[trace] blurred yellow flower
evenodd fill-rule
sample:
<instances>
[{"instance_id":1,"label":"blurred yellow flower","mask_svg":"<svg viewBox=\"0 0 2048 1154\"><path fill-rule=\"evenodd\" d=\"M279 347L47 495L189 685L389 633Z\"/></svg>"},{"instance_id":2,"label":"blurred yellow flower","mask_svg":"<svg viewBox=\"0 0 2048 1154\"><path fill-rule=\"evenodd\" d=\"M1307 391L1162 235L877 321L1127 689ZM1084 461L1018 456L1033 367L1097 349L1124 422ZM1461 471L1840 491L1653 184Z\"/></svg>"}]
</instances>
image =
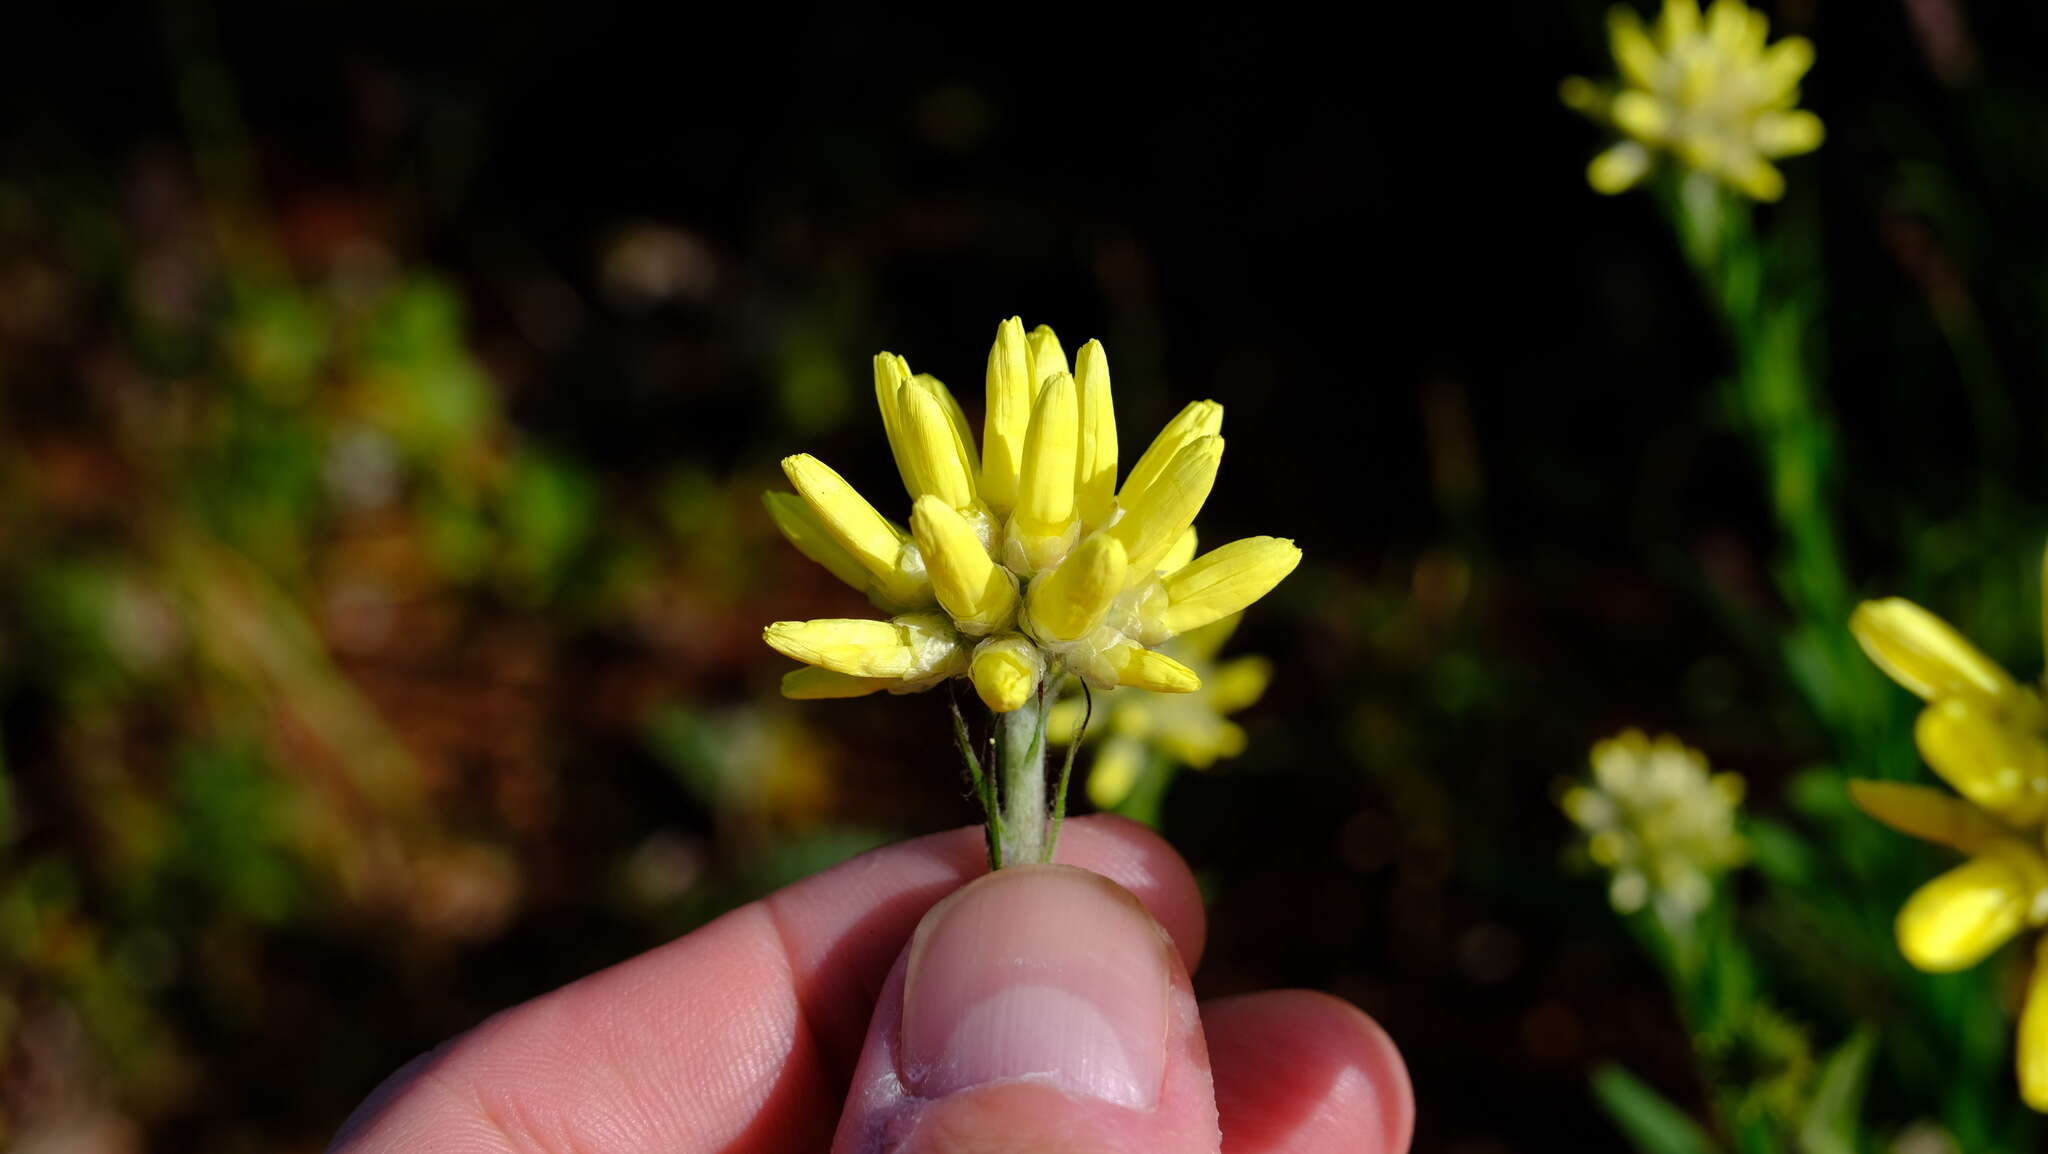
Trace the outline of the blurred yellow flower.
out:
<instances>
[{"instance_id":1,"label":"blurred yellow flower","mask_svg":"<svg viewBox=\"0 0 2048 1154\"><path fill-rule=\"evenodd\" d=\"M888 620L841 619L775 622L764 631L769 646L806 664L783 679L787 697L818 698L923 690L955 676L967 677L992 711L1012 712L1068 671L1099 691L1122 686L1185 694L1200 687L1198 673L1157 646L1240 611L1269 591L1297 565L1301 553L1290 540L1254 536L1194 558L1192 523L1212 487L1223 450L1220 404L1193 402L1167 425L1117 488L1118 447L1105 352L1091 339L1070 362L1052 330L1010 319L1000 324L987 366L985 419L979 452L961 407L944 385L888 352L874 358L876 393L886 435L912 504L908 531L889 521L833 470L807 454L782 463L796 493L768 493L768 513L792 544L892 615Z\"/></svg>"},{"instance_id":2,"label":"blurred yellow flower","mask_svg":"<svg viewBox=\"0 0 2048 1154\"><path fill-rule=\"evenodd\" d=\"M1744 782L1734 773L1710 773L1706 757L1669 734L1653 738L1632 728L1592 746L1590 779L1566 788L1560 806L1584 834L1586 855L1610 874L1609 898L1618 912L1632 913L1649 906L1669 927L1688 923L1710 904L1718 875L1747 861L1747 844L1735 825Z\"/></svg>"},{"instance_id":3,"label":"blurred yellow flower","mask_svg":"<svg viewBox=\"0 0 2048 1154\"><path fill-rule=\"evenodd\" d=\"M1634 10L1619 6L1609 13L1610 46L1621 80L1615 87L1572 76L1561 85L1561 97L1568 106L1613 127L1625 137L1595 158L1587 171L1590 185L1608 195L1634 187L1651 172L1657 153L1668 153L1689 169L1719 181L1756 200L1775 201L1783 194L1784 179L1772 160L1811 152L1821 145L1825 133L1819 117L1798 108L1800 82L1815 60L1812 42L1795 35L1767 45L1767 17L1737 0L1715 0L1703 16L1697 0L1665 0L1659 20L1648 29Z\"/></svg>"},{"instance_id":4,"label":"blurred yellow flower","mask_svg":"<svg viewBox=\"0 0 2048 1154\"><path fill-rule=\"evenodd\" d=\"M1939 974L1970 968L2026 930L2048 925L2048 859L2041 840L2048 813L2048 704L2039 688L2020 684L1943 620L1910 601L1892 598L1864 603L1852 614L1851 629L1869 657L1894 680L1927 702L1915 727L1916 743L1929 766L1962 797L1922 785L1864 780L1850 782L1851 797L1867 814L1902 832L1967 854L1966 861L1919 888L1901 909L1895 926L1900 951L1912 965ZM2018 1031L2017 1072L2023 1099L2034 1110L2048 1112L2048 934L2040 939Z\"/></svg>"},{"instance_id":5,"label":"blurred yellow flower","mask_svg":"<svg viewBox=\"0 0 2048 1154\"><path fill-rule=\"evenodd\" d=\"M1102 735L1085 784L1090 799L1098 808L1111 809L1129 797L1152 756L1197 769L1209 769L1217 760L1238 756L1246 746L1245 732L1228 717L1252 705L1262 696L1273 675L1272 662L1261 656L1245 656L1218 663L1217 654L1241 622L1242 614L1234 614L1175 637L1164 646L1166 653L1198 674L1201 686L1192 693L1174 696L1112 692L1095 700L1100 725L1090 727L1090 734ZM1048 740L1068 745L1079 737L1085 702L1071 697L1057 704L1048 719Z\"/></svg>"}]
</instances>

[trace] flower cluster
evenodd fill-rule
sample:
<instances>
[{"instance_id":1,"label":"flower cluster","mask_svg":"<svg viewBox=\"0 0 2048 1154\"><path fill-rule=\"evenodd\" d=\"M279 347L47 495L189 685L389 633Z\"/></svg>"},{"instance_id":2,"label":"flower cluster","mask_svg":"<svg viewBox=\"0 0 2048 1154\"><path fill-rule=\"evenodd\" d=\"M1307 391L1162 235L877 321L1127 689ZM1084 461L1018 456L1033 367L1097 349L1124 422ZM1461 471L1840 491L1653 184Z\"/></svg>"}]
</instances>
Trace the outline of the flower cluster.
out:
<instances>
[{"instance_id":1,"label":"flower cluster","mask_svg":"<svg viewBox=\"0 0 2048 1154\"><path fill-rule=\"evenodd\" d=\"M1755 199L1769 201L1781 197L1785 181L1771 160L1812 152L1825 136L1820 118L1797 107L1800 81L1815 60L1811 42L1792 36L1767 45L1768 18L1737 0L1716 0L1703 16L1696 0L1666 0L1653 31L1629 8L1615 8L1609 17L1610 45L1621 79L1615 88L1575 76L1564 83L1560 93L1566 105L1614 128L1626 138L1600 154L1588 168L1588 181L1598 192L1614 194L1635 186L1651 172L1657 153L1667 153L1686 166Z\"/></svg>"},{"instance_id":2,"label":"flower cluster","mask_svg":"<svg viewBox=\"0 0 2048 1154\"><path fill-rule=\"evenodd\" d=\"M1610 900L1619 913L1632 913L1650 905L1667 925L1678 926L1697 916L1711 902L1715 878L1747 859L1747 844L1736 827L1737 810L1745 787L1739 774L1710 772L1705 756L1669 734L1652 739L1637 729L1594 744L1591 754L1591 780L1566 788L1560 805L1585 835L1587 856L1611 873Z\"/></svg>"},{"instance_id":3,"label":"flower cluster","mask_svg":"<svg viewBox=\"0 0 2048 1154\"><path fill-rule=\"evenodd\" d=\"M883 516L837 473L809 454L782 462L796 493L768 493L770 515L796 548L868 596L890 618L783 621L766 627L766 643L806 665L784 677L783 693L795 699L922 691L955 676L967 676L989 709L1006 714L1037 698L1052 679L1070 672L1096 690L1127 686L1179 694L1198 689L1200 676L1156 646L1238 612L1269 591L1295 567L1301 554L1291 541L1264 536L1238 540L1196 557L1192 522L1211 490L1223 450L1221 406L1209 400L1189 404L1165 427L1117 486L1118 447L1107 358L1097 340L1081 346L1071 364L1050 327L1027 331L1015 317L1000 324L987 366L985 418L979 450L961 407L942 383L886 351L873 361L877 401L895 462L912 502L908 532Z\"/></svg>"},{"instance_id":4,"label":"flower cluster","mask_svg":"<svg viewBox=\"0 0 2048 1154\"><path fill-rule=\"evenodd\" d=\"M1853 615L1850 627L1866 652L1889 676L1927 702L1915 726L1916 743L1925 761L1960 797L1923 785L1863 780L1850 783L1853 798L1865 812L1901 832L1961 851L1968 860L1921 887L1902 908L1895 923L1899 948L1908 961L1924 971L1942 973L1970 968L2027 929L2048 925L2048 859L2042 844L2048 825L2048 702L2037 687L2020 684L1939 617L1908 601L1896 598L1863 603ZM2020 1022L2017 1063L2022 1098L2036 1110L2048 1111L2048 935L2042 935Z\"/></svg>"},{"instance_id":5,"label":"flower cluster","mask_svg":"<svg viewBox=\"0 0 2048 1154\"><path fill-rule=\"evenodd\" d=\"M1101 809L1114 808L1128 799L1153 755L1196 769L1209 769L1217 760L1238 756L1246 746L1246 732L1228 717L1254 704L1262 696L1273 675L1272 662L1261 656L1245 656L1219 662L1216 655L1242 620L1241 615L1233 615L1177 637L1166 644L1163 651L1197 673L1202 685L1192 693L1168 697L1146 694L1110 693L1097 704L1098 725L1090 732L1102 735L1085 783L1089 799ZM1080 738L1084 711L1080 699L1060 701L1048 720L1048 739L1057 744L1068 744Z\"/></svg>"}]
</instances>

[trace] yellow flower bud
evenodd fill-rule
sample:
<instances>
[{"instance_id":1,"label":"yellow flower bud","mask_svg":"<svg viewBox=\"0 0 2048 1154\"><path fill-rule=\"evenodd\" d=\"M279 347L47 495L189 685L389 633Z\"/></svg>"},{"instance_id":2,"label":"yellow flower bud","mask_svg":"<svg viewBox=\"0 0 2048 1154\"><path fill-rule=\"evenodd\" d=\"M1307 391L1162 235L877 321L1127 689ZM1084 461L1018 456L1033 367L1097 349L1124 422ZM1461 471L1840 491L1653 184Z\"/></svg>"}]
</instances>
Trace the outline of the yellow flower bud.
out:
<instances>
[{"instance_id":1,"label":"yellow flower bud","mask_svg":"<svg viewBox=\"0 0 2048 1154\"><path fill-rule=\"evenodd\" d=\"M1269 592L1299 564L1301 553L1291 540L1269 537L1252 537L1226 544L1201 556L1163 579L1165 603L1159 622L1167 633L1177 635L1239 612Z\"/></svg>"},{"instance_id":2,"label":"yellow flower bud","mask_svg":"<svg viewBox=\"0 0 2048 1154\"><path fill-rule=\"evenodd\" d=\"M779 652L807 664L857 677L917 681L959 663L961 645L949 622L933 614L907 614L890 621L858 619L829 619L775 622L764 630L764 640Z\"/></svg>"},{"instance_id":3,"label":"yellow flower bud","mask_svg":"<svg viewBox=\"0 0 2048 1154\"><path fill-rule=\"evenodd\" d=\"M1122 544L1104 532L1090 536L1050 572L1033 580L1025 593L1030 630L1044 641L1055 643L1074 642L1097 627L1124 586L1127 563Z\"/></svg>"},{"instance_id":4,"label":"yellow flower bud","mask_svg":"<svg viewBox=\"0 0 2048 1154\"><path fill-rule=\"evenodd\" d=\"M875 355L872 362L874 385L877 407L882 418L886 440L890 448L893 460L907 491L913 485L913 475L906 451L906 437L899 398L903 384L910 379L911 374L907 359L885 351Z\"/></svg>"},{"instance_id":5,"label":"yellow flower bud","mask_svg":"<svg viewBox=\"0 0 2048 1154\"><path fill-rule=\"evenodd\" d=\"M2018 1030L2016 1064L2022 1098L2031 1109L2048 1113L2048 935L2043 935L2037 943L2033 968L2029 979Z\"/></svg>"},{"instance_id":6,"label":"yellow flower bud","mask_svg":"<svg viewBox=\"0 0 2048 1154\"><path fill-rule=\"evenodd\" d=\"M905 386L898 396L904 439L903 457L909 471L908 488L913 499L934 495L953 509L968 509L976 504L975 476L944 404L931 389L918 383Z\"/></svg>"},{"instance_id":7,"label":"yellow flower bud","mask_svg":"<svg viewBox=\"0 0 2048 1154\"><path fill-rule=\"evenodd\" d=\"M1086 789L1092 803L1102 809L1110 809L1121 803L1130 795L1143 767L1145 752L1142 743L1126 737L1112 737L1103 743L1089 768Z\"/></svg>"},{"instance_id":8,"label":"yellow flower bud","mask_svg":"<svg viewBox=\"0 0 2048 1154\"><path fill-rule=\"evenodd\" d=\"M910 525L926 564L933 590L939 602L963 633L978 637L1009 625L1019 598L1016 577L996 564L968 522L944 498L928 495L916 499Z\"/></svg>"},{"instance_id":9,"label":"yellow flower bud","mask_svg":"<svg viewBox=\"0 0 2048 1154\"><path fill-rule=\"evenodd\" d=\"M1041 325L1030 332L1028 343L1031 370L1030 377L1035 399L1038 392L1042 391L1053 376L1062 374L1071 375L1067 357L1055 333L1049 326Z\"/></svg>"},{"instance_id":10,"label":"yellow flower bud","mask_svg":"<svg viewBox=\"0 0 2048 1154\"><path fill-rule=\"evenodd\" d=\"M1959 696L1940 699L1923 710L1915 726L1915 738L1925 761L1963 796L2014 825L2032 825L2048 812L2048 748L2036 734L2016 728L1995 704L1978 697Z\"/></svg>"},{"instance_id":11,"label":"yellow flower bud","mask_svg":"<svg viewBox=\"0 0 2048 1154\"><path fill-rule=\"evenodd\" d=\"M909 570L903 555L906 542L898 530L887 521L838 474L809 454L800 454L783 459L785 473L828 534L870 575L878 592L899 607L929 602L930 590L921 573Z\"/></svg>"},{"instance_id":12,"label":"yellow flower bud","mask_svg":"<svg viewBox=\"0 0 2048 1154\"><path fill-rule=\"evenodd\" d=\"M1165 693L1188 693L1200 688L1200 678L1184 664L1160 652L1132 644L1126 644L1109 655L1117 674L1119 684Z\"/></svg>"},{"instance_id":13,"label":"yellow flower bud","mask_svg":"<svg viewBox=\"0 0 2048 1154\"><path fill-rule=\"evenodd\" d=\"M1213 401L1203 400L1190 403L1165 426L1132 468L1118 495L1119 503L1128 509L1159 479L1183 448L1199 438L1220 434L1224 407Z\"/></svg>"},{"instance_id":14,"label":"yellow flower bud","mask_svg":"<svg viewBox=\"0 0 2048 1154\"><path fill-rule=\"evenodd\" d=\"M1852 801L1868 815L1894 829L1915 837L1970 853L2011 835L2011 831L1970 803L1930 787L1904 783L1856 779L1847 784Z\"/></svg>"},{"instance_id":15,"label":"yellow flower bud","mask_svg":"<svg viewBox=\"0 0 2048 1154\"><path fill-rule=\"evenodd\" d=\"M970 667L970 678L983 702L994 712L1007 713L1022 707L1036 691L1044 672L1044 656L1036 645L1020 634L1010 633L987 639L976 647Z\"/></svg>"},{"instance_id":16,"label":"yellow flower bud","mask_svg":"<svg viewBox=\"0 0 2048 1154\"><path fill-rule=\"evenodd\" d=\"M794 700L815 700L848 698L864 696L887 688L896 683L890 679L858 677L815 666L804 666L785 673L781 680L781 692L784 697Z\"/></svg>"},{"instance_id":17,"label":"yellow flower bud","mask_svg":"<svg viewBox=\"0 0 2048 1154\"><path fill-rule=\"evenodd\" d=\"M1587 182L1597 192L1608 195L1618 194L1636 186L1649 174L1652 158L1650 152L1641 145L1632 141L1623 141L1604 150L1591 161L1587 170Z\"/></svg>"},{"instance_id":18,"label":"yellow flower bud","mask_svg":"<svg viewBox=\"0 0 2048 1154\"><path fill-rule=\"evenodd\" d=\"M1244 656L1217 666L1205 682L1212 706L1219 713L1235 712L1253 705L1262 697L1274 674L1274 667L1269 659L1257 656Z\"/></svg>"},{"instance_id":19,"label":"yellow flower bud","mask_svg":"<svg viewBox=\"0 0 2048 1154\"><path fill-rule=\"evenodd\" d=\"M1134 502L1123 502L1124 516L1104 532L1114 535L1124 546L1133 576L1150 576L1192 522L1212 489L1223 450L1223 437L1209 435L1190 442L1177 455L1158 481L1145 489Z\"/></svg>"},{"instance_id":20,"label":"yellow flower bud","mask_svg":"<svg viewBox=\"0 0 2048 1154\"><path fill-rule=\"evenodd\" d=\"M1001 323L988 359L981 492L984 499L997 514L1007 513L1015 504L1036 384L1031 378L1029 348L1020 318L1013 317Z\"/></svg>"},{"instance_id":21,"label":"yellow flower bud","mask_svg":"<svg viewBox=\"0 0 2048 1154\"><path fill-rule=\"evenodd\" d=\"M1033 408L1031 426L1026 437L1018 500L1008 525L1004 555L1007 563L1022 574L1033 574L1056 563L1074 543L1080 528L1075 516L1074 489L1078 443L1077 400L1072 376L1061 373L1046 382Z\"/></svg>"},{"instance_id":22,"label":"yellow flower bud","mask_svg":"<svg viewBox=\"0 0 2048 1154\"><path fill-rule=\"evenodd\" d=\"M1084 526L1093 528L1106 522L1114 511L1118 446L1107 358L1099 340L1089 340L1078 352L1075 373L1078 409L1078 443L1075 487L1078 512Z\"/></svg>"},{"instance_id":23,"label":"yellow flower bud","mask_svg":"<svg viewBox=\"0 0 2048 1154\"><path fill-rule=\"evenodd\" d=\"M1942 619L1902 597L1862 602L1852 614L1850 628L1870 658L1900 685L1925 699L1970 693L2001 699L2013 693L2016 687L2007 673Z\"/></svg>"},{"instance_id":24,"label":"yellow flower bud","mask_svg":"<svg viewBox=\"0 0 2048 1154\"><path fill-rule=\"evenodd\" d=\"M1907 902L1897 916L1896 933L1900 949L1909 962L1924 971L1938 973L1958 971L1974 965L2026 927L2048 914L2048 866L2034 850L2009 840L1989 846L1972 859L1923 885Z\"/></svg>"},{"instance_id":25,"label":"yellow flower bud","mask_svg":"<svg viewBox=\"0 0 2048 1154\"><path fill-rule=\"evenodd\" d=\"M1188 564L1194 558L1198 545L1198 535L1196 529L1190 526L1168 551L1158 564L1157 569L1160 574L1171 574Z\"/></svg>"},{"instance_id":26,"label":"yellow flower bud","mask_svg":"<svg viewBox=\"0 0 2048 1154\"><path fill-rule=\"evenodd\" d=\"M770 491L764 494L764 504L777 529L803 556L825 568L841 581L866 593L872 582L867 569L831 536L807 503L795 494Z\"/></svg>"}]
</instances>

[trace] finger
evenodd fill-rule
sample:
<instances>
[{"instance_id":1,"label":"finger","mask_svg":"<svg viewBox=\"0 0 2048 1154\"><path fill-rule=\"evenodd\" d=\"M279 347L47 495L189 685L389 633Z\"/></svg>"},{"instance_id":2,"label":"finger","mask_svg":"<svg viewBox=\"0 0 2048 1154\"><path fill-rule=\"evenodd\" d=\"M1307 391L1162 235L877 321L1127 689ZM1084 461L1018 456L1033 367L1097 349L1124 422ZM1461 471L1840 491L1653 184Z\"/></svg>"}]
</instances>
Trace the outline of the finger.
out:
<instances>
[{"instance_id":1,"label":"finger","mask_svg":"<svg viewBox=\"0 0 2048 1154\"><path fill-rule=\"evenodd\" d=\"M877 1006L832 1149L844 1154L1217 1154L1220 1139L1201 1022L1185 967L1169 936L1130 893L1098 874L1062 865L1006 869L978 880L935 907L920 924Z\"/></svg>"},{"instance_id":2,"label":"finger","mask_svg":"<svg viewBox=\"0 0 2048 1154\"><path fill-rule=\"evenodd\" d=\"M1391 1039L1369 1016L1335 997L1308 991L1273 991L1211 1001L1201 1008L1214 1073L1216 1098L1223 1129L1225 1154L1402 1154L1410 1147L1415 1105L1407 1069Z\"/></svg>"},{"instance_id":3,"label":"finger","mask_svg":"<svg viewBox=\"0 0 2048 1154\"><path fill-rule=\"evenodd\" d=\"M695 933L505 1012L450 1042L390 1080L350 1119L330 1150L351 1154L435 1148L425 1138L456 1135L464 1151L575 1151L579 1154L716 1151L722 1154L814 1148L829 1136L874 1000L913 927L934 903L987 870L981 832L967 828L875 851L726 915ZM1156 834L1119 819L1082 818L1066 823L1059 858L1111 876L1143 900L1187 959L1198 958L1205 930L1198 892L1184 863Z\"/></svg>"}]
</instances>

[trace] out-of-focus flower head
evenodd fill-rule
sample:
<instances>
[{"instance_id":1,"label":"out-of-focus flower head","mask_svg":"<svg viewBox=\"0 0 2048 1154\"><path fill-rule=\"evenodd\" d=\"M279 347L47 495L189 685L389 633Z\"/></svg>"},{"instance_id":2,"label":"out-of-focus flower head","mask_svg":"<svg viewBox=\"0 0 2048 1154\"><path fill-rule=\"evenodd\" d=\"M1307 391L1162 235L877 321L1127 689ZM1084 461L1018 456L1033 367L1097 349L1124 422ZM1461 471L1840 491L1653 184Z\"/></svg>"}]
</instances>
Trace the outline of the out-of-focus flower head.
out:
<instances>
[{"instance_id":1,"label":"out-of-focus flower head","mask_svg":"<svg viewBox=\"0 0 2048 1154\"><path fill-rule=\"evenodd\" d=\"M1703 16L1697 0L1666 0L1654 27L1646 27L1633 9L1616 6L1609 18L1610 43L1620 82L1611 86L1579 77L1568 78L1560 88L1566 105L1617 130L1624 138L1591 161L1587 177L1594 190L1612 195L1635 186L1649 175L1659 154L1667 154L1689 169L1706 175L1756 200L1775 201L1783 194L1784 179L1772 160L1811 152L1821 145L1825 133L1819 117L1798 108L1800 81L1814 62L1812 42L1796 35L1768 44L1768 18L1737 0L1715 0Z\"/></svg>"},{"instance_id":2,"label":"out-of-focus flower head","mask_svg":"<svg viewBox=\"0 0 2048 1154\"><path fill-rule=\"evenodd\" d=\"M1243 656L1219 662L1216 656L1242 620L1242 614L1235 614L1172 639L1162 647L1167 654L1196 672L1202 684L1192 693L1173 696L1111 692L1093 702L1101 724L1089 727L1088 736L1101 735L1085 784L1091 801L1100 808L1112 808L1126 800L1153 752L1178 764L1205 770L1221 759L1238 756L1246 746L1246 734L1229 716L1254 704L1263 694L1273 675L1272 662L1261 656ZM1085 706L1082 700L1070 697L1057 705L1048 719L1048 740L1068 745L1080 735Z\"/></svg>"},{"instance_id":3,"label":"out-of-focus flower head","mask_svg":"<svg viewBox=\"0 0 2048 1154\"><path fill-rule=\"evenodd\" d=\"M1964 853L1964 862L1922 886L1902 907L1895 925L1900 951L1913 966L1942 974L1972 967L2029 928L2048 926L2048 859L2041 840L2048 821L2048 704L2039 688L2019 683L1942 619L1908 600L1893 598L1863 603L1853 614L1850 627L1868 655L1892 678L1927 702L1915 726L1916 744L1929 766L1961 796L1913 783L1853 780L1850 793L1862 810L1896 830ZM2035 1110L2048 1112L2048 934L2040 937L2019 1027L2017 1070L2022 1097Z\"/></svg>"},{"instance_id":4,"label":"out-of-focus flower head","mask_svg":"<svg viewBox=\"0 0 2048 1154\"><path fill-rule=\"evenodd\" d=\"M1609 898L1618 912L1632 913L1650 906L1667 925L1677 926L1693 920L1711 901L1717 876L1747 860L1747 845L1735 823L1745 784L1738 774L1710 772L1706 757L1669 734L1653 739L1635 728L1594 745L1591 754L1591 777L1567 787L1560 802L1565 814L1584 832L1586 855L1610 874Z\"/></svg>"},{"instance_id":5,"label":"out-of-focus flower head","mask_svg":"<svg viewBox=\"0 0 2048 1154\"><path fill-rule=\"evenodd\" d=\"M1117 487L1118 451L1106 355L1097 340L1080 347L1072 366L1053 331L1044 325L1028 333L1015 317L1000 324L987 366L985 419L979 451L960 405L942 383L886 351L874 359L874 378L884 429L912 504L908 532L884 517L832 469L806 454L782 462L796 493L768 493L769 514L798 550L862 592L890 618L776 622L764 631L769 646L806 664L783 678L783 693L795 699L922 691L955 676L968 676L984 702L997 713L1018 709L1051 678L1069 671L1099 691L1121 686L1188 694L1201 684L1195 671L1156 648L1170 639L1243 610L1292 571L1301 554L1291 541L1270 537L1239 539L1196 558L1191 526L1215 479L1223 447L1220 404L1194 401L1168 424Z\"/></svg>"}]
</instances>

